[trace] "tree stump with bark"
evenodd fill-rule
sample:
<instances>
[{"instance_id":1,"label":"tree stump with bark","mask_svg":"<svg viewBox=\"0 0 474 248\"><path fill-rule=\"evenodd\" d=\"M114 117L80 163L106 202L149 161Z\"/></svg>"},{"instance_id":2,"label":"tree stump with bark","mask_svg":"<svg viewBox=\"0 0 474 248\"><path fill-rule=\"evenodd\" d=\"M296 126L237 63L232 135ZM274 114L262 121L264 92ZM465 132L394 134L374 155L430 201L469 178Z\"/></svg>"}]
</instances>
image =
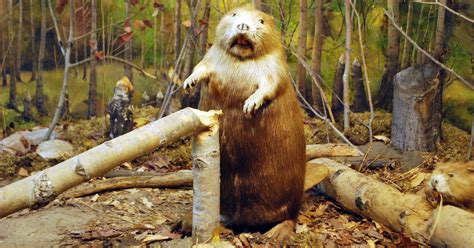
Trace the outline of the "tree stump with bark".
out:
<instances>
[{"instance_id":1,"label":"tree stump with bark","mask_svg":"<svg viewBox=\"0 0 474 248\"><path fill-rule=\"evenodd\" d=\"M439 68L433 64L430 63L422 65L416 65L408 68L396 74L394 82L394 94L392 119L391 138L395 148L405 151L434 151L436 142L435 134L434 129L441 127L436 122L435 114L433 110L435 97L438 93L438 86L439 80L436 78L439 72Z\"/></svg>"},{"instance_id":2,"label":"tree stump with bark","mask_svg":"<svg viewBox=\"0 0 474 248\"><path fill-rule=\"evenodd\" d=\"M361 66L358 60L356 59L355 59L352 64L352 85L354 93L354 97L353 110L355 112L363 112L368 111L369 107L367 103L367 99L362 76L362 71Z\"/></svg>"},{"instance_id":3,"label":"tree stump with bark","mask_svg":"<svg viewBox=\"0 0 474 248\"><path fill-rule=\"evenodd\" d=\"M24 97L23 104L24 108L22 113L21 115L21 119L27 122L31 121L33 118L32 119L31 108L31 97L29 93L26 93L28 94Z\"/></svg>"},{"instance_id":4,"label":"tree stump with bark","mask_svg":"<svg viewBox=\"0 0 474 248\"><path fill-rule=\"evenodd\" d=\"M118 81L115 87L114 91L114 95L112 99L109 103L107 107L107 111L109 115L110 121L110 126L109 137L114 138L122 135L132 130L133 124L133 115L131 107L131 103L133 95L133 86L127 77L123 77L122 79Z\"/></svg>"}]
</instances>

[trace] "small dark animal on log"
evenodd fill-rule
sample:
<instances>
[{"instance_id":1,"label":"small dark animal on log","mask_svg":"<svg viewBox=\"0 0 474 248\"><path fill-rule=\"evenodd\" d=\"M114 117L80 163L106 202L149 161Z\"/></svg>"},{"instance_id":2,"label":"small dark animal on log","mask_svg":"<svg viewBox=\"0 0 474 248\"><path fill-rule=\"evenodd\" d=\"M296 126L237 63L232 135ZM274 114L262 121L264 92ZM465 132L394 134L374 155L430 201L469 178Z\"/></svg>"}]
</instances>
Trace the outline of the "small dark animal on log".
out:
<instances>
[{"instance_id":1,"label":"small dark animal on log","mask_svg":"<svg viewBox=\"0 0 474 248\"><path fill-rule=\"evenodd\" d=\"M131 107L131 103L133 95L133 86L127 77L123 77L122 79L118 81L114 89L114 95L112 99L109 103L107 107L107 111L110 117L110 129L109 136L111 139L117 137L126 133L132 130L133 124L133 115Z\"/></svg>"}]
</instances>

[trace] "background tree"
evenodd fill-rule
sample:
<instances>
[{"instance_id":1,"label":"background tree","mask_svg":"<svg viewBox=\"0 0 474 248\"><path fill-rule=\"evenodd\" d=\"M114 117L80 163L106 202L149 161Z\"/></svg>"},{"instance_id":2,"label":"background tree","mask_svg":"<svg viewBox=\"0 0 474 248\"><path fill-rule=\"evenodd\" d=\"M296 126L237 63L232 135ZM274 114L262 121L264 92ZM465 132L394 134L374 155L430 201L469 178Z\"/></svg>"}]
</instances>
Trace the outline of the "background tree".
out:
<instances>
[{"instance_id":1,"label":"background tree","mask_svg":"<svg viewBox=\"0 0 474 248\"><path fill-rule=\"evenodd\" d=\"M124 59L128 61L132 61L133 59L133 44L132 39L130 36L126 42L125 40L125 44ZM126 29L130 28L131 30L131 21L130 11L131 7L130 0L125 0L125 19L126 17L125 25ZM125 76L127 76L132 83L133 85L133 71L132 66L128 64L124 64L124 72ZM130 30L126 30L127 34Z\"/></svg>"},{"instance_id":2,"label":"background tree","mask_svg":"<svg viewBox=\"0 0 474 248\"><path fill-rule=\"evenodd\" d=\"M200 57L203 58L207 50L208 42L208 31L210 14L211 8L210 4L210 0L206 0L204 10L202 21L202 31L200 37Z\"/></svg>"},{"instance_id":3,"label":"background tree","mask_svg":"<svg viewBox=\"0 0 474 248\"><path fill-rule=\"evenodd\" d=\"M298 45L298 49L297 51L298 55L304 58L306 57L307 27L307 0L300 0L300 9L299 26ZM297 82L298 88L303 97L307 98L306 85L306 71L302 63L299 62L297 68Z\"/></svg>"},{"instance_id":4,"label":"background tree","mask_svg":"<svg viewBox=\"0 0 474 248\"><path fill-rule=\"evenodd\" d=\"M314 34L312 52L312 68L315 74L322 78L321 71L322 52L323 42L323 8L324 0L315 0L315 12L314 14L315 18ZM312 95L313 105L317 110L322 111L323 109L323 104L321 96L321 93L325 94L319 91L318 87L314 84L311 84L311 89ZM324 84L320 78L316 78L320 86Z\"/></svg>"},{"instance_id":5,"label":"background tree","mask_svg":"<svg viewBox=\"0 0 474 248\"><path fill-rule=\"evenodd\" d=\"M20 73L21 75L22 59L22 53L23 33L22 31L23 27L23 0L18 0L18 18L17 37L16 50L15 73L16 81L21 82L21 78Z\"/></svg>"},{"instance_id":6,"label":"background tree","mask_svg":"<svg viewBox=\"0 0 474 248\"><path fill-rule=\"evenodd\" d=\"M35 24L34 19L34 2L35 1L31 0L29 1L30 7L30 20L31 40L31 59L32 67L31 72L32 70L32 75L30 79L30 81L36 81L37 61L36 40Z\"/></svg>"},{"instance_id":7,"label":"background tree","mask_svg":"<svg viewBox=\"0 0 474 248\"><path fill-rule=\"evenodd\" d=\"M378 95L377 106L388 110L391 108L391 104L393 96L393 82L394 76L399 70L399 56L400 34L397 30L393 25L394 24L388 23L388 45L386 55L386 62L383 75L381 81L379 93ZM396 23L399 27L399 0L387 0L388 12L393 16Z\"/></svg>"},{"instance_id":8,"label":"background tree","mask_svg":"<svg viewBox=\"0 0 474 248\"><path fill-rule=\"evenodd\" d=\"M98 52L97 49L97 5L96 0L91 0L91 23L90 54L91 60L90 65L89 86L88 109L88 118L90 118L97 115L97 58L96 53Z\"/></svg>"},{"instance_id":9,"label":"background tree","mask_svg":"<svg viewBox=\"0 0 474 248\"><path fill-rule=\"evenodd\" d=\"M349 121L350 103L350 97L349 99L350 93L349 85L350 63L351 41L352 25L350 0L345 0L345 27L346 31L345 44L345 51L344 55L345 65L343 77L343 91L344 113L344 131L348 130L350 125Z\"/></svg>"},{"instance_id":10,"label":"background tree","mask_svg":"<svg viewBox=\"0 0 474 248\"><path fill-rule=\"evenodd\" d=\"M410 42L405 38L404 39L403 50L401 60L401 69L405 69L407 67L411 64L410 57L412 46ZM413 15L413 0L408 0L408 7L406 21L406 27L405 29L408 36L412 36L412 31L414 24L412 23Z\"/></svg>"},{"instance_id":11,"label":"background tree","mask_svg":"<svg viewBox=\"0 0 474 248\"><path fill-rule=\"evenodd\" d=\"M9 66L8 70L10 75L9 80L10 85L9 92L9 99L6 105L7 108L17 110L16 89L16 66L15 57L13 51L9 51L9 57L8 55L9 63L8 61ZM8 3L8 8L10 13L11 13L8 19L8 29L9 37L10 41L13 41L15 37L15 34L13 22L14 15L13 14L13 0L9 0Z\"/></svg>"},{"instance_id":12,"label":"background tree","mask_svg":"<svg viewBox=\"0 0 474 248\"><path fill-rule=\"evenodd\" d=\"M43 79L43 68L45 56L46 44L46 30L47 28L46 23L47 13L46 0L41 0L41 17L40 40L38 57L36 82L35 95L34 104L40 116L44 116L47 115L47 110L45 106L44 100Z\"/></svg>"}]
</instances>

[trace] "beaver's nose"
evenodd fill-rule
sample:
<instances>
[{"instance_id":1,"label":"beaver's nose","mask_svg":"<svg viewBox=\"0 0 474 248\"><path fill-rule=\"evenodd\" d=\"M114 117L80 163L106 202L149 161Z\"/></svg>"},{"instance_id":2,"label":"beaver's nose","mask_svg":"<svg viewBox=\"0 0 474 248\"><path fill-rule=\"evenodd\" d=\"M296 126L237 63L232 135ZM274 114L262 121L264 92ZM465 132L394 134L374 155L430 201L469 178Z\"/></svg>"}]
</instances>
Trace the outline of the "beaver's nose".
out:
<instances>
[{"instance_id":1,"label":"beaver's nose","mask_svg":"<svg viewBox=\"0 0 474 248\"><path fill-rule=\"evenodd\" d=\"M238 25L237 24L237 28L242 31L247 31L249 30L249 26L247 24L243 23L242 23Z\"/></svg>"}]
</instances>

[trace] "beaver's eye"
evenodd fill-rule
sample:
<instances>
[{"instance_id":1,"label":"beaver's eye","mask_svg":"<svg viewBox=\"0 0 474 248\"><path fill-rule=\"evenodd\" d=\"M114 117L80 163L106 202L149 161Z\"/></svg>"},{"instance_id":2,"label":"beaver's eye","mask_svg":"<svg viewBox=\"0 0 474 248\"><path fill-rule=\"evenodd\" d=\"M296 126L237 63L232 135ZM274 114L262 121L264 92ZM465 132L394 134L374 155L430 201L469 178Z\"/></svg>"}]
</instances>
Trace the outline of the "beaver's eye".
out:
<instances>
[{"instance_id":1,"label":"beaver's eye","mask_svg":"<svg viewBox=\"0 0 474 248\"><path fill-rule=\"evenodd\" d=\"M232 17L235 17L236 15L236 13L234 13L233 12Z\"/></svg>"},{"instance_id":2,"label":"beaver's eye","mask_svg":"<svg viewBox=\"0 0 474 248\"><path fill-rule=\"evenodd\" d=\"M262 24L264 24L264 20L263 19L259 19L259 22Z\"/></svg>"},{"instance_id":3,"label":"beaver's eye","mask_svg":"<svg viewBox=\"0 0 474 248\"><path fill-rule=\"evenodd\" d=\"M449 178L450 177L453 177L455 175L452 173L448 173Z\"/></svg>"}]
</instances>

